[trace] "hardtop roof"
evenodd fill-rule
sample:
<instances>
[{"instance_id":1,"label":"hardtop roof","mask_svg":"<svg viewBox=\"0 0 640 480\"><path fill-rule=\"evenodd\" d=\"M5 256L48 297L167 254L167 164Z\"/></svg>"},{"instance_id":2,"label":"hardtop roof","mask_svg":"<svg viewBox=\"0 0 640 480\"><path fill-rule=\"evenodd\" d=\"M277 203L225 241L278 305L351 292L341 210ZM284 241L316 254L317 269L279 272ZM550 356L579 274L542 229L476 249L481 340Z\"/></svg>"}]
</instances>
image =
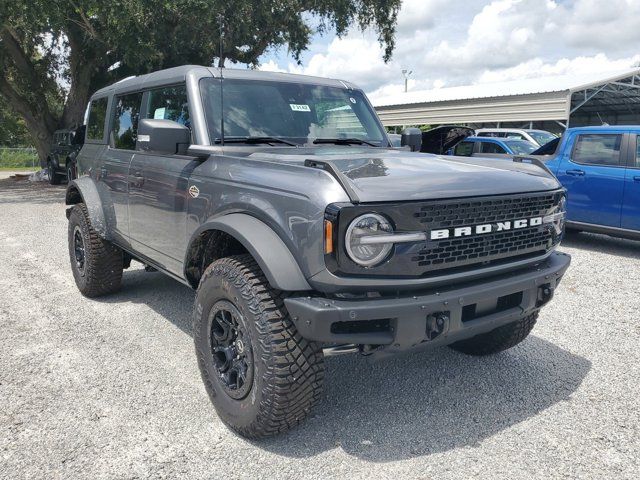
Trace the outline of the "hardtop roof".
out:
<instances>
[{"instance_id":1,"label":"hardtop roof","mask_svg":"<svg viewBox=\"0 0 640 480\"><path fill-rule=\"evenodd\" d=\"M161 70L138 76L129 77L102 88L93 94L91 98L104 97L111 93L122 93L184 82L189 74L199 78L220 78L220 72L219 68L194 65L185 65L177 67ZM359 88L349 82L333 79L311 76L277 72L273 72L245 69L235 69L224 68L222 72L223 78L298 83L356 89Z\"/></svg>"}]
</instances>

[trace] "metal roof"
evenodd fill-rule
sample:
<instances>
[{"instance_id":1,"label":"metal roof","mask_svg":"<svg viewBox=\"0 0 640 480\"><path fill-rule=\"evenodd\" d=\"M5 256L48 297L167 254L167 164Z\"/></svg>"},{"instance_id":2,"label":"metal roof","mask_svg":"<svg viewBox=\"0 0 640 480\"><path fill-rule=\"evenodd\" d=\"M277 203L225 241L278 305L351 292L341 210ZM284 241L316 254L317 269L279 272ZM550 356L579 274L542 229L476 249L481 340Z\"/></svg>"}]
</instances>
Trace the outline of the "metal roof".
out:
<instances>
[{"instance_id":1,"label":"metal roof","mask_svg":"<svg viewBox=\"0 0 640 480\"><path fill-rule=\"evenodd\" d=\"M536 78L462 86L399 93L392 95L373 99L372 104L376 107L459 100L525 95L558 92L571 92L578 91L634 75L640 75L640 68L629 69L605 72L578 74L570 74L551 76L545 76Z\"/></svg>"},{"instance_id":2,"label":"metal roof","mask_svg":"<svg viewBox=\"0 0 640 480\"><path fill-rule=\"evenodd\" d=\"M594 122L605 114L609 115L611 123L626 121L632 123L640 121L640 68L619 71L582 74L573 74L473 85L403 93L372 100L374 105L384 125L393 126L424 124L436 125L449 124L480 124L485 123L554 121L565 122L577 115L582 117L582 122Z\"/></svg>"}]
</instances>

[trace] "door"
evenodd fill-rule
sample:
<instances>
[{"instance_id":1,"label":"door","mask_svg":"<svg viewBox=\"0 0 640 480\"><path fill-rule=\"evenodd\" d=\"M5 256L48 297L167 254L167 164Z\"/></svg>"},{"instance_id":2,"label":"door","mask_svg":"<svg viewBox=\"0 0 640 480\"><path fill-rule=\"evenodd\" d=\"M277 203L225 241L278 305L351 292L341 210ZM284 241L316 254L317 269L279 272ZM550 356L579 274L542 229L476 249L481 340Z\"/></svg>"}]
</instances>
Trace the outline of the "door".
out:
<instances>
[{"instance_id":1,"label":"door","mask_svg":"<svg viewBox=\"0 0 640 480\"><path fill-rule=\"evenodd\" d=\"M625 180L622 213L621 227L625 229L640 231L640 135L630 135L628 153L629 151Z\"/></svg>"},{"instance_id":2,"label":"door","mask_svg":"<svg viewBox=\"0 0 640 480\"><path fill-rule=\"evenodd\" d=\"M182 275L182 264L187 246L186 229L186 219L189 194L189 180L194 169L200 165L200 161L193 157L181 155L166 155L137 152L134 157L130 168L129 223L133 248L165 269L177 275ZM186 87L182 85L161 88L149 91L144 114L146 118L169 119L190 127Z\"/></svg>"},{"instance_id":3,"label":"door","mask_svg":"<svg viewBox=\"0 0 640 480\"><path fill-rule=\"evenodd\" d=\"M142 92L115 96L111 126L109 132L109 145L103 155L99 174L103 184L106 188L105 196L108 196L108 201L102 203L108 211L104 213L110 216L114 227L114 233L122 243L129 244L128 205L129 183L129 167L133 157L135 149L138 122L142 98Z\"/></svg>"},{"instance_id":4,"label":"door","mask_svg":"<svg viewBox=\"0 0 640 480\"><path fill-rule=\"evenodd\" d=\"M625 162L622 154L624 141L627 137L623 131L608 133L583 133L576 136L573 144L569 155L564 157L559 167L557 177L568 191L567 214L567 221L614 227L620 227L625 174Z\"/></svg>"}]
</instances>

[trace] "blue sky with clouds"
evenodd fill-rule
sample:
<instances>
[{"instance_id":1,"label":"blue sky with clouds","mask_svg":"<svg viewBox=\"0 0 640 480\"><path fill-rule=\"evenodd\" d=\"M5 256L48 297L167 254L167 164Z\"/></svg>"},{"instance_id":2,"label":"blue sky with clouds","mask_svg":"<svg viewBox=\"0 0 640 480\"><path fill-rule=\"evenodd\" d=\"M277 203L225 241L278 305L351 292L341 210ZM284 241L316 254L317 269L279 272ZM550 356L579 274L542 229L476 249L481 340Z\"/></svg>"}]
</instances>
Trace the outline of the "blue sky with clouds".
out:
<instances>
[{"instance_id":1,"label":"blue sky with clouds","mask_svg":"<svg viewBox=\"0 0 640 480\"><path fill-rule=\"evenodd\" d=\"M640 63L640 0L404 0L399 16L394 57L387 65L382 60L382 52L373 33L354 29L341 39L332 34L321 37L317 36L302 57L302 65L296 65L284 49L267 53L261 60L261 69L286 71L347 79L360 85L374 98L396 93L403 90L402 68L413 70L409 88L416 90L577 72L581 73L618 70Z\"/></svg>"}]
</instances>

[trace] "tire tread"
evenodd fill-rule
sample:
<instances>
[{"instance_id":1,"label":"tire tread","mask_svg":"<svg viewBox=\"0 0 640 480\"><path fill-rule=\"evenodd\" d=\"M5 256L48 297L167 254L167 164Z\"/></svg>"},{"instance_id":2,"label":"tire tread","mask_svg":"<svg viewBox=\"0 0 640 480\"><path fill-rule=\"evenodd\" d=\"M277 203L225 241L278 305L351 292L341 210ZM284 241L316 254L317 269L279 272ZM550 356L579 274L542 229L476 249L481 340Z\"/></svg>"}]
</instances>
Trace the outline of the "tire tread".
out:
<instances>
[{"instance_id":1,"label":"tire tread","mask_svg":"<svg viewBox=\"0 0 640 480\"><path fill-rule=\"evenodd\" d=\"M287 313L284 303L286 293L272 289L256 261L248 254L222 258L211 264L204 273L200 281L200 286L212 276L218 276L221 281L229 281L239 290L250 311L255 317L260 349L254 346L255 355L262 355L261 362L267 369L259 373L264 379L265 388L259 393L260 407L257 416L249 426L242 428L229 424L231 428L246 437L256 439L280 434L294 427L304 420L320 399L324 377L324 360L320 343L308 341L301 336ZM209 391L212 382L203 366L205 355L198 350L198 359L205 384ZM194 327L194 333L200 330Z\"/></svg>"},{"instance_id":2,"label":"tire tread","mask_svg":"<svg viewBox=\"0 0 640 480\"><path fill-rule=\"evenodd\" d=\"M73 206L69 219L69 245L70 259L73 269L73 246L72 239L74 226L79 225L81 229L86 228L88 234L85 238L85 250L89 250L85 256L85 269L84 282L80 282L76 277L76 284L83 295L91 298L105 295L116 292L120 289L123 272L123 253L121 249L101 237L92 226L86 205L82 202ZM77 274L74 270L74 279Z\"/></svg>"},{"instance_id":3,"label":"tire tread","mask_svg":"<svg viewBox=\"0 0 640 480\"><path fill-rule=\"evenodd\" d=\"M450 347L463 353L476 356L483 356L498 353L513 347L521 342L529 335L536 323L538 316L538 311L519 320L497 328L491 331L468 339L453 343Z\"/></svg>"}]
</instances>

